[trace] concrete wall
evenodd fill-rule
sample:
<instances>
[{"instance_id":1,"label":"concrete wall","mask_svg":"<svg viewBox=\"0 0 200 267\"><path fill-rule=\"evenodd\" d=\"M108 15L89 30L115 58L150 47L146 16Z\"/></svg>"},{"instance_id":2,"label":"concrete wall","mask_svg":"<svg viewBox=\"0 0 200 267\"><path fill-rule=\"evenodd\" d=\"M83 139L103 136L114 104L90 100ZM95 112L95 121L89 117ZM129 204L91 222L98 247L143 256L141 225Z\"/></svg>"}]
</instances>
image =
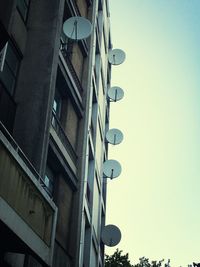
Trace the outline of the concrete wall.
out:
<instances>
[{"instance_id":1,"label":"concrete wall","mask_svg":"<svg viewBox=\"0 0 200 267\"><path fill-rule=\"evenodd\" d=\"M62 24L62 20L64 5L64 0L36 0L31 1L28 20L27 31L27 40L24 55L19 74L15 100L18 104L16 114L14 130L14 137L18 143L35 167L40 174L43 175L45 170L48 146L50 121L51 119L51 113L54 95L56 74L57 69L60 40L60 35Z\"/></svg>"},{"instance_id":2,"label":"concrete wall","mask_svg":"<svg viewBox=\"0 0 200 267\"><path fill-rule=\"evenodd\" d=\"M0 196L19 214L28 225L32 228L43 241L49 246L51 245L51 238L53 223L54 211L42 195L37 189L28 176L20 167L4 147L0 143L0 171L1 175L0 184Z\"/></svg>"}]
</instances>

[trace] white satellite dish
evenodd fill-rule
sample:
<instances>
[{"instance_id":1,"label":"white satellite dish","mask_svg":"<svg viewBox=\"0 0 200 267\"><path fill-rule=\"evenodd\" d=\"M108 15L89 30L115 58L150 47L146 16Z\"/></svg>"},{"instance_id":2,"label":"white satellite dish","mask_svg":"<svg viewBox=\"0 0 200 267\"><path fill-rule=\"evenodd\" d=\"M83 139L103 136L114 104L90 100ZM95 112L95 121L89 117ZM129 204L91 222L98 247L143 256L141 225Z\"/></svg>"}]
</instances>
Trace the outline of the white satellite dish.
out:
<instances>
[{"instance_id":1,"label":"white satellite dish","mask_svg":"<svg viewBox=\"0 0 200 267\"><path fill-rule=\"evenodd\" d=\"M110 100L114 101L115 102L120 100L124 97L124 93L123 89L119 88L121 87L113 86L115 87L112 87L108 89L108 93L107 93Z\"/></svg>"},{"instance_id":2,"label":"white satellite dish","mask_svg":"<svg viewBox=\"0 0 200 267\"><path fill-rule=\"evenodd\" d=\"M114 49L109 52L108 60L110 64L115 65L119 65L123 63L125 61L126 55L124 51L120 49Z\"/></svg>"},{"instance_id":3,"label":"white satellite dish","mask_svg":"<svg viewBox=\"0 0 200 267\"><path fill-rule=\"evenodd\" d=\"M66 20L63 25L63 31L66 36L71 39L76 41L81 40L87 38L91 34L92 30L92 26L90 22L90 21L83 17L75 16L76 17L72 17Z\"/></svg>"},{"instance_id":4,"label":"white satellite dish","mask_svg":"<svg viewBox=\"0 0 200 267\"><path fill-rule=\"evenodd\" d=\"M112 128L114 129L110 129L106 134L106 139L108 143L115 145L120 144L123 140L123 133L118 129Z\"/></svg>"},{"instance_id":5,"label":"white satellite dish","mask_svg":"<svg viewBox=\"0 0 200 267\"><path fill-rule=\"evenodd\" d=\"M105 177L113 179L114 178L118 177L121 173L122 169L120 163L118 161L114 160L106 160L103 164L103 173Z\"/></svg>"},{"instance_id":6,"label":"white satellite dish","mask_svg":"<svg viewBox=\"0 0 200 267\"><path fill-rule=\"evenodd\" d=\"M105 226L102 231L101 237L104 244L110 247L116 246L120 241L121 239L121 232L117 226L113 225L110 224L110 225Z\"/></svg>"}]
</instances>

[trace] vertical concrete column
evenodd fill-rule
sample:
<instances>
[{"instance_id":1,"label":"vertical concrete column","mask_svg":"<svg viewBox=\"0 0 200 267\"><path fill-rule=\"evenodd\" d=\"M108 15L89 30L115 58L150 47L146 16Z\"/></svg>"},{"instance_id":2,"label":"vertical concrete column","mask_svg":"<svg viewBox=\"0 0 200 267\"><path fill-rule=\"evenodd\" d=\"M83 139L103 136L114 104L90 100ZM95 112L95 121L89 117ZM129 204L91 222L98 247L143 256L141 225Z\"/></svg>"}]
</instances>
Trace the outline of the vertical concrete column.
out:
<instances>
[{"instance_id":1,"label":"vertical concrete column","mask_svg":"<svg viewBox=\"0 0 200 267\"><path fill-rule=\"evenodd\" d=\"M60 35L61 31L64 6L64 0L35 0L30 2L31 3L29 13L27 29L28 33L26 47L19 74L15 97L17 108L14 129L14 137L19 145L30 160L38 172L42 175L44 174L48 149L49 131L51 120L51 115L55 88L56 74L58 62L58 57L60 41Z\"/></svg>"}]
</instances>

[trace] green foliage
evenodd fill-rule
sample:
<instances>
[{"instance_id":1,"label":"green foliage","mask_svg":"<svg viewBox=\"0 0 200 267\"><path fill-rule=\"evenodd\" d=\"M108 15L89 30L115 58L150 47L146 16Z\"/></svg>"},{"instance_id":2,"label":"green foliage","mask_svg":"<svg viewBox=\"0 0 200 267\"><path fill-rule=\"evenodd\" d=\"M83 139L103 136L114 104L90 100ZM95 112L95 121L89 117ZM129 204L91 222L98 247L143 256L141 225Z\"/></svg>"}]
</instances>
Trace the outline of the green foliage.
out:
<instances>
[{"instance_id":1,"label":"green foliage","mask_svg":"<svg viewBox=\"0 0 200 267\"><path fill-rule=\"evenodd\" d=\"M124 255L122 255L122 251L120 251L117 249L114 253L114 254L110 256L106 255L105 260L105 267L133 267L133 265L131 265L129 260L128 257L128 253Z\"/></svg>"},{"instance_id":2,"label":"green foliage","mask_svg":"<svg viewBox=\"0 0 200 267\"><path fill-rule=\"evenodd\" d=\"M132 265L130 262L128 254L122 255L122 251L120 251L117 249L114 253L114 254L110 256L106 255L105 260L105 267L163 267L170 267L170 261L169 259L167 263L164 263L164 260L156 261L152 261L150 262L148 258L143 257L139 259L139 263Z\"/></svg>"},{"instance_id":3,"label":"green foliage","mask_svg":"<svg viewBox=\"0 0 200 267\"><path fill-rule=\"evenodd\" d=\"M153 261L149 262L149 259L144 257L143 257L139 259L139 263L135 264L134 267L159 267L163 266L166 267L170 267L170 261L169 259L167 263L164 263L164 260L157 261Z\"/></svg>"}]
</instances>

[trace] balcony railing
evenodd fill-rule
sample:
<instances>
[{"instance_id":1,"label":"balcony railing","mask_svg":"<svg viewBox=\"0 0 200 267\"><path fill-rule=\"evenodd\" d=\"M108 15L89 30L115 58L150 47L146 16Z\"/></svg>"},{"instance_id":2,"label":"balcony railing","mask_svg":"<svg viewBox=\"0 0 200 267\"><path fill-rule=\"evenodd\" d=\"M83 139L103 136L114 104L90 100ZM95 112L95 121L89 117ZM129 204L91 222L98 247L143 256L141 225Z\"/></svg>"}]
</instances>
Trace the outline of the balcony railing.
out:
<instances>
[{"instance_id":1,"label":"balcony railing","mask_svg":"<svg viewBox=\"0 0 200 267\"><path fill-rule=\"evenodd\" d=\"M50 194L48 187L45 185L44 180L39 174L33 166L29 160L20 148L14 139L10 134L6 128L4 126L0 120L0 130L9 142L10 143L12 147L23 161L25 164L29 169L34 176L39 182L44 189L48 194L50 196L51 196L51 192Z\"/></svg>"},{"instance_id":2,"label":"balcony railing","mask_svg":"<svg viewBox=\"0 0 200 267\"><path fill-rule=\"evenodd\" d=\"M71 61L70 56L72 52L69 51L72 50L71 44L69 45L70 47L68 50L68 45L64 44L62 40L61 41L61 52L65 62L66 62L66 63L73 78L75 84L80 94L82 95L83 89L83 88L77 74Z\"/></svg>"},{"instance_id":3,"label":"balcony railing","mask_svg":"<svg viewBox=\"0 0 200 267\"><path fill-rule=\"evenodd\" d=\"M10 230L15 233L18 239L23 241L25 245L21 247L19 253L24 253L26 246L37 255L48 265L51 265L53 253L53 246L55 235L55 229L57 214L57 209L53 201L44 190L45 185L42 179L13 138L2 124L0 122L0 220L5 223Z\"/></svg>"},{"instance_id":4,"label":"balcony railing","mask_svg":"<svg viewBox=\"0 0 200 267\"><path fill-rule=\"evenodd\" d=\"M66 135L66 134L59 120L55 114L56 113L52 112L52 125L57 134L61 141L63 145L69 154L71 158L75 165L77 161L77 155L74 148L73 147L70 142Z\"/></svg>"}]
</instances>

